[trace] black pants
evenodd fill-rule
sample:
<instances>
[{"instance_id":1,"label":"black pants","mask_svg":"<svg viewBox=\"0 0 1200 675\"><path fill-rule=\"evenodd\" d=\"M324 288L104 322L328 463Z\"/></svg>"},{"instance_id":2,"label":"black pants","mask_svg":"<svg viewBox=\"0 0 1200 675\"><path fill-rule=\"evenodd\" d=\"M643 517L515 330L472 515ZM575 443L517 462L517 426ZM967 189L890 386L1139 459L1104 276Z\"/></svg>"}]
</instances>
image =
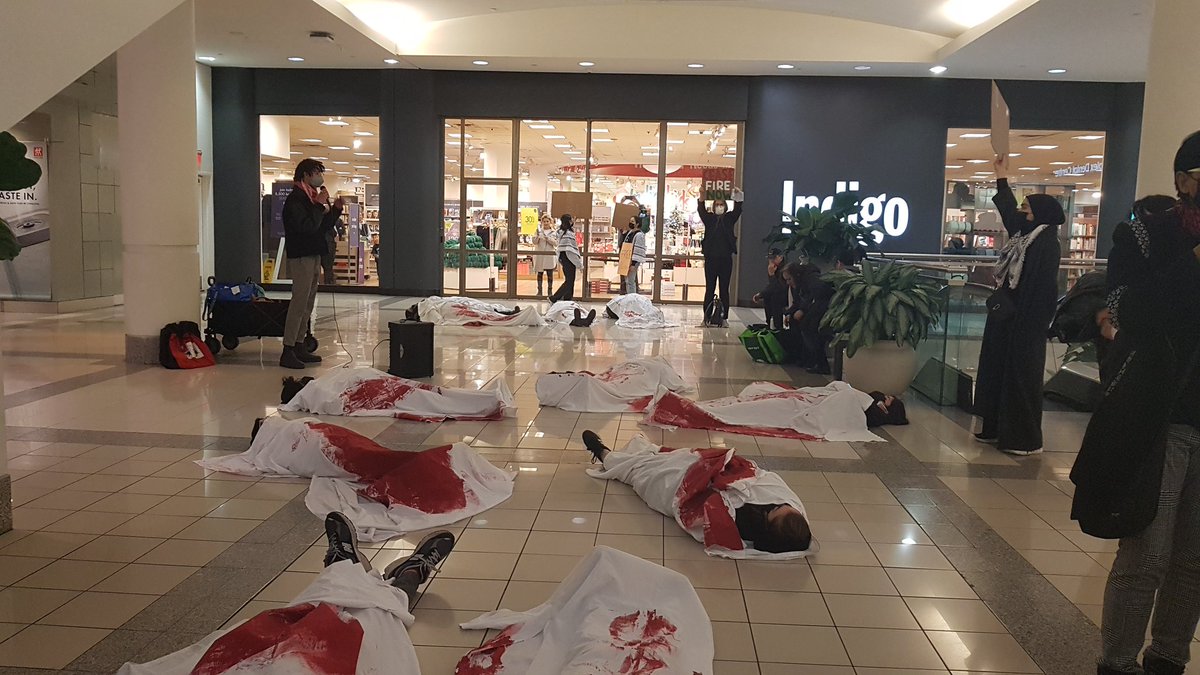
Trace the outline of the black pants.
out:
<instances>
[{"instance_id":1,"label":"black pants","mask_svg":"<svg viewBox=\"0 0 1200 675\"><path fill-rule=\"evenodd\" d=\"M563 271L563 282L550 298L552 302L563 300L569 301L573 300L573 296L576 272L576 267L567 256L565 253L560 253L559 258Z\"/></svg>"},{"instance_id":2,"label":"black pants","mask_svg":"<svg viewBox=\"0 0 1200 675\"><path fill-rule=\"evenodd\" d=\"M538 295L540 296L542 292L543 275L545 275L546 283L546 290L553 290L554 270L553 268L551 269L537 272Z\"/></svg>"},{"instance_id":3,"label":"black pants","mask_svg":"<svg viewBox=\"0 0 1200 675\"><path fill-rule=\"evenodd\" d=\"M332 285L336 284L336 277L334 267L336 258L334 252L327 252L321 256L321 266L323 270L323 283L327 285ZM335 244L330 244L331 250Z\"/></svg>"},{"instance_id":4,"label":"black pants","mask_svg":"<svg viewBox=\"0 0 1200 675\"><path fill-rule=\"evenodd\" d=\"M787 302L787 298L785 293L782 298L772 294L765 294L762 299L764 306L764 314L766 322L769 328L776 329L784 329L784 324L783 320Z\"/></svg>"},{"instance_id":5,"label":"black pants","mask_svg":"<svg viewBox=\"0 0 1200 675\"><path fill-rule=\"evenodd\" d=\"M727 317L730 304L730 282L732 271L732 256L713 257L704 258L706 287L704 302L705 315L706 319L714 321L724 321Z\"/></svg>"}]
</instances>

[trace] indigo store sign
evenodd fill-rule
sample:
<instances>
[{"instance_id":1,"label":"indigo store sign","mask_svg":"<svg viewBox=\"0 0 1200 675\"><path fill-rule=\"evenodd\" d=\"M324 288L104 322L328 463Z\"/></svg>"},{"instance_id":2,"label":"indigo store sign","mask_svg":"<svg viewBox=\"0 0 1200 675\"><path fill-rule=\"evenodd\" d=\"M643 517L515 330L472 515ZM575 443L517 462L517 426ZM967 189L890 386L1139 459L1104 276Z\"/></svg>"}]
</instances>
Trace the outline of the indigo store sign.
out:
<instances>
[{"instance_id":1,"label":"indigo store sign","mask_svg":"<svg viewBox=\"0 0 1200 675\"><path fill-rule=\"evenodd\" d=\"M796 195L794 181L786 179L783 183L783 193L782 204L784 213L793 214L799 209L815 207L824 210L830 210L833 200L833 195L849 192L859 193L861 199L859 213L855 216L851 216L852 221L877 228L874 235L877 244L882 243L886 237L900 237L908 231L910 210L908 201L902 197L881 193L872 196L864 193L858 180L842 180L836 181L833 193L827 196L811 195Z\"/></svg>"}]
</instances>

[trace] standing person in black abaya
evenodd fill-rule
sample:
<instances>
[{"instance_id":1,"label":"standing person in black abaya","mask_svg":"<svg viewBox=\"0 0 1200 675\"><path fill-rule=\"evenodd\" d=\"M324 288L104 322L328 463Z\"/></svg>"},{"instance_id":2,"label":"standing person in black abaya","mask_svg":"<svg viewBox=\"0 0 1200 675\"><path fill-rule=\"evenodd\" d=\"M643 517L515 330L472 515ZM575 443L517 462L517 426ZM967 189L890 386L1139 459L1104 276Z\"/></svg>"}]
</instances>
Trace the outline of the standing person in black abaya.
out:
<instances>
[{"instance_id":1,"label":"standing person in black abaya","mask_svg":"<svg viewBox=\"0 0 1200 675\"><path fill-rule=\"evenodd\" d=\"M1043 194L1031 194L1019 205L1006 179L1008 157L997 157L994 163L997 177L997 193L993 199L1009 235L994 273L998 289L988 300L988 316L980 355L974 412L982 418L982 431L975 436L983 442L995 442L1000 450L1013 455L1032 455L1042 451L1042 404L1048 328L1054 316L1058 294L1058 276L1061 254L1057 230L1065 221L1065 214L1057 198Z\"/></svg>"}]
</instances>

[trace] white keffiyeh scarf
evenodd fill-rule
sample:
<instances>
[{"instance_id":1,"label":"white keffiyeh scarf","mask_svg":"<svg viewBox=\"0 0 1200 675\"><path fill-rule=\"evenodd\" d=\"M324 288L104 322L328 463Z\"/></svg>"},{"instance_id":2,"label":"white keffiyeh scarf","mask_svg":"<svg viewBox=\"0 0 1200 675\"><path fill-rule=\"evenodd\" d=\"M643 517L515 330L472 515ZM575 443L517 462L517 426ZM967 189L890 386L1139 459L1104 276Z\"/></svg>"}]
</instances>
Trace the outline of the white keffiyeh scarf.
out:
<instances>
[{"instance_id":1,"label":"white keffiyeh scarf","mask_svg":"<svg viewBox=\"0 0 1200 675\"><path fill-rule=\"evenodd\" d=\"M998 286L1003 287L1007 280L1009 288L1016 289L1018 286L1028 248L1032 243L1042 232L1051 226L1043 223L1028 233L1011 237L1000 252L1000 260L994 272L994 278Z\"/></svg>"}]
</instances>

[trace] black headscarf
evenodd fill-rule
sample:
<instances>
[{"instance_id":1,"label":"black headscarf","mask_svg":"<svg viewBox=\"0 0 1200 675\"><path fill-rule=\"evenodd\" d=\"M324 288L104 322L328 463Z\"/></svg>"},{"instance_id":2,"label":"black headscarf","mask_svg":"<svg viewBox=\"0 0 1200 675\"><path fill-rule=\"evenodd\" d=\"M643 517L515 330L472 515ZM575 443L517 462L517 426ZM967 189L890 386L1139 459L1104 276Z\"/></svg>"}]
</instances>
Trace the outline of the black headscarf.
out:
<instances>
[{"instance_id":1,"label":"black headscarf","mask_svg":"<svg viewBox=\"0 0 1200 675\"><path fill-rule=\"evenodd\" d=\"M560 231L563 232L573 229L573 217L569 214L564 214L561 218Z\"/></svg>"},{"instance_id":2,"label":"black headscarf","mask_svg":"<svg viewBox=\"0 0 1200 675\"><path fill-rule=\"evenodd\" d=\"M1035 193L1027 195L1026 200L1033 215L1033 221L1022 225L1023 234L1029 232L1038 226L1044 224L1052 226L1058 226L1064 224L1066 219L1061 203L1051 195Z\"/></svg>"}]
</instances>

